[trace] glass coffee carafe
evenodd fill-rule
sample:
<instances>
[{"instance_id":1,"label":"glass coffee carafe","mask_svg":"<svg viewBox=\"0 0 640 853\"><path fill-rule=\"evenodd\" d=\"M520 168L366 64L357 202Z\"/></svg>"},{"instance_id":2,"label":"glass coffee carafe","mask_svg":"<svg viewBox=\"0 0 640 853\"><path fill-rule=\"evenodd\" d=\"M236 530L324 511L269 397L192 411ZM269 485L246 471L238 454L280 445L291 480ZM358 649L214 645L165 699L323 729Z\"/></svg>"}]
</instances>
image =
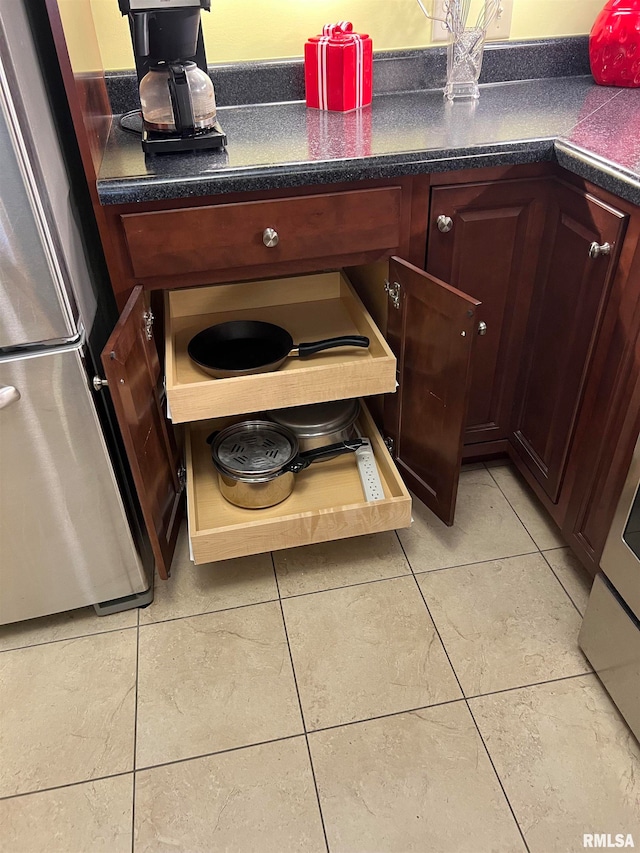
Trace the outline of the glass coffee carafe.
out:
<instances>
[{"instance_id":1,"label":"glass coffee carafe","mask_svg":"<svg viewBox=\"0 0 640 853\"><path fill-rule=\"evenodd\" d=\"M188 135L208 131L214 126L216 119L216 104L213 84L209 76L192 61L185 62L161 63L151 67L140 83L140 99L143 119L148 129L160 133L178 133Z\"/></svg>"}]
</instances>

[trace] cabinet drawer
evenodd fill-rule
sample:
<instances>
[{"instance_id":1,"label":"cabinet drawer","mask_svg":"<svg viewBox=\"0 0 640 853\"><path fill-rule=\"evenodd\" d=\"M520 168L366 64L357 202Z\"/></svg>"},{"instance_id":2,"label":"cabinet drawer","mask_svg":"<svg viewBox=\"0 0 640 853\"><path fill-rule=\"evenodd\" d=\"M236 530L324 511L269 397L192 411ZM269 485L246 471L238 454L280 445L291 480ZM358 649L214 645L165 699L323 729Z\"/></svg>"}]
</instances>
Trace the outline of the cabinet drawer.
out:
<instances>
[{"instance_id":1,"label":"cabinet drawer","mask_svg":"<svg viewBox=\"0 0 640 853\"><path fill-rule=\"evenodd\" d=\"M402 187L389 187L250 202L122 215L121 220L134 275L138 279L271 264L352 255L375 251L381 255L399 247L401 238ZM278 244L268 247L263 243L265 229L273 229L278 235Z\"/></svg>"},{"instance_id":2,"label":"cabinet drawer","mask_svg":"<svg viewBox=\"0 0 640 853\"><path fill-rule=\"evenodd\" d=\"M186 434L187 504L190 537L194 560L197 564L394 529L408 527L411 521L411 498L398 473L369 413L363 405L359 425L361 432L370 438L385 494L384 500L366 503L354 455L347 455L313 465L296 476L294 492L278 506L257 510L241 509L227 502L221 495L206 438L214 427L211 423L190 425Z\"/></svg>"},{"instance_id":3,"label":"cabinet drawer","mask_svg":"<svg viewBox=\"0 0 640 853\"><path fill-rule=\"evenodd\" d=\"M174 422L186 422L317 402L395 392L396 360L391 350L343 273L333 272L292 278L173 291L166 293L166 391L171 417ZM280 369L273 372L219 379L212 379L190 360L187 351L188 343L195 334L208 326L230 320L259 320L277 324L287 329L296 343L318 340L348 334L366 335L370 340L369 349L343 348L325 351L304 359L289 357Z\"/></svg>"}]
</instances>

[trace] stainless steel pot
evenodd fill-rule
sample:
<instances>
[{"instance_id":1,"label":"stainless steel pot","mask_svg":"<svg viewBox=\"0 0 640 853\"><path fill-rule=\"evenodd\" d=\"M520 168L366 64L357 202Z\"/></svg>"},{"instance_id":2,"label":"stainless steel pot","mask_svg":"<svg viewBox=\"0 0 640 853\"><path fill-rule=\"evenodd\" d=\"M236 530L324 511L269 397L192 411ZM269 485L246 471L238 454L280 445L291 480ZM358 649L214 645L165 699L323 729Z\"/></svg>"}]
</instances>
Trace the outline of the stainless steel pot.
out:
<instances>
[{"instance_id":1,"label":"stainless steel pot","mask_svg":"<svg viewBox=\"0 0 640 853\"><path fill-rule=\"evenodd\" d=\"M283 501L292 493L295 483L295 474L305 469L314 462L324 458L354 451L364 443L360 438L332 444L301 453L295 435L286 428L268 421L252 420L233 425L217 433L213 433L207 440L211 447L212 460L218 474L218 481L221 493L227 501L242 508L253 509L267 508Z\"/></svg>"},{"instance_id":2,"label":"stainless steel pot","mask_svg":"<svg viewBox=\"0 0 640 853\"><path fill-rule=\"evenodd\" d=\"M360 404L358 399L342 400L269 411L266 416L275 423L288 429L296 436L301 451L308 451L328 444L342 442L353 438L356 434L355 423L360 413Z\"/></svg>"}]
</instances>

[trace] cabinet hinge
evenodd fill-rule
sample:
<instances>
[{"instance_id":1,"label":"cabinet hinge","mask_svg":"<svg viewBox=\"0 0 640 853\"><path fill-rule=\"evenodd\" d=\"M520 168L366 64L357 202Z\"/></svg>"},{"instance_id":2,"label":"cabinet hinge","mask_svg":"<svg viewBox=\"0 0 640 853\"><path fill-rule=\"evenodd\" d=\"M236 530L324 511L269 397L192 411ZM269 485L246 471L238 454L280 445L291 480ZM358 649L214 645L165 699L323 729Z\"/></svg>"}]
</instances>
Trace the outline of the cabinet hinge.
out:
<instances>
[{"instance_id":1,"label":"cabinet hinge","mask_svg":"<svg viewBox=\"0 0 640 853\"><path fill-rule=\"evenodd\" d=\"M384 288L389 297L389 298L395 309L400 309L401 289L400 283L396 282L392 284L387 280L385 280Z\"/></svg>"},{"instance_id":2,"label":"cabinet hinge","mask_svg":"<svg viewBox=\"0 0 640 853\"><path fill-rule=\"evenodd\" d=\"M149 309L143 313L144 327L146 337L149 342L153 339L153 330L154 316L153 312Z\"/></svg>"},{"instance_id":3,"label":"cabinet hinge","mask_svg":"<svg viewBox=\"0 0 640 853\"><path fill-rule=\"evenodd\" d=\"M180 487L181 493L185 489L186 485L186 470L185 466L181 465L177 471L177 476Z\"/></svg>"},{"instance_id":4,"label":"cabinet hinge","mask_svg":"<svg viewBox=\"0 0 640 853\"><path fill-rule=\"evenodd\" d=\"M385 437L384 439L384 443L391 455L393 455L395 443L394 444L394 439L390 437Z\"/></svg>"}]
</instances>

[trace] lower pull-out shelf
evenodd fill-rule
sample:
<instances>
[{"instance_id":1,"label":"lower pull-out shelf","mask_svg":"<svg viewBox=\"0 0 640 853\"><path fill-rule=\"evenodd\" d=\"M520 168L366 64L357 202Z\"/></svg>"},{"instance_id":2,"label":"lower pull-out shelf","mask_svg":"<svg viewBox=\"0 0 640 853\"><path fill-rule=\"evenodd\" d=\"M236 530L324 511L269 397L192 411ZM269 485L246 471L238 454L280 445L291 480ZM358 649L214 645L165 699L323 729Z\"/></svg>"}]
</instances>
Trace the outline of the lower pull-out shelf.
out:
<instances>
[{"instance_id":1,"label":"lower pull-out shelf","mask_svg":"<svg viewBox=\"0 0 640 853\"><path fill-rule=\"evenodd\" d=\"M189 425L186 436L187 496L189 529L194 561L198 564L394 529L408 527L411 521L411 498L368 411L363 407L358 426L362 434L370 438L385 496L382 500L366 502L354 454L347 455L313 465L296 476L294 492L278 506L257 510L241 509L227 502L221 495L206 439L213 427L210 422Z\"/></svg>"}]
</instances>

